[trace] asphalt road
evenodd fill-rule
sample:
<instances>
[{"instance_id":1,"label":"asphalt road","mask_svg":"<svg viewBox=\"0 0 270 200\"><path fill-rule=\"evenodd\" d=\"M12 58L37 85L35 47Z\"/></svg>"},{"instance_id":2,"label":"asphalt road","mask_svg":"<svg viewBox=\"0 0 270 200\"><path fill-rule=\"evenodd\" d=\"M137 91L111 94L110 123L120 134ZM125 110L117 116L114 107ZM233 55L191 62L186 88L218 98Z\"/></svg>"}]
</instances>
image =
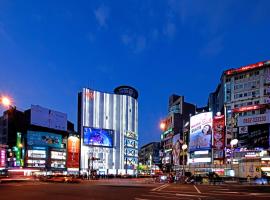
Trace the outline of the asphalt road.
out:
<instances>
[{"instance_id":1,"label":"asphalt road","mask_svg":"<svg viewBox=\"0 0 270 200\"><path fill-rule=\"evenodd\" d=\"M270 200L270 186L225 185L194 185L166 184L155 184L142 180L121 180L113 179L115 180L93 181L86 181L79 184L47 183L40 182L18 183L10 183L0 184L0 200L7 200L15 199L24 200L61 200L65 199L68 200L108 200L119 200L123 199L128 200L155 200L159 199L164 200L202 200L207 199L212 200L217 199L228 200L226 199L240 200L242 199L247 200L249 199Z\"/></svg>"}]
</instances>

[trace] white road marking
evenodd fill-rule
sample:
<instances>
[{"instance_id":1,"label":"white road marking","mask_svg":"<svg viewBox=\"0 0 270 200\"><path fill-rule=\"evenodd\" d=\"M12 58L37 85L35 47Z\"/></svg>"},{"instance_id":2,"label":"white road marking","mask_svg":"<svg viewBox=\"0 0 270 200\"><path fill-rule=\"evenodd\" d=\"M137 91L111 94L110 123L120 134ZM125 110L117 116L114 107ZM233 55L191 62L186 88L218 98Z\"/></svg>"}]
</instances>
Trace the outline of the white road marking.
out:
<instances>
[{"instance_id":1,"label":"white road marking","mask_svg":"<svg viewBox=\"0 0 270 200\"><path fill-rule=\"evenodd\" d=\"M168 184L167 184L163 187L158 189L157 191L160 191L164 189L170 185Z\"/></svg>"},{"instance_id":2,"label":"white road marking","mask_svg":"<svg viewBox=\"0 0 270 200\"><path fill-rule=\"evenodd\" d=\"M146 194L141 196L151 197L155 197L157 199L174 199L189 200L194 200L192 199L183 197L171 196L172 197L166 196L162 196L157 194L157 195Z\"/></svg>"},{"instance_id":3,"label":"white road marking","mask_svg":"<svg viewBox=\"0 0 270 200\"><path fill-rule=\"evenodd\" d=\"M201 193L201 191L194 185L193 185L196 190L200 195Z\"/></svg>"},{"instance_id":4,"label":"white road marking","mask_svg":"<svg viewBox=\"0 0 270 200\"><path fill-rule=\"evenodd\" d=\"M158 187L151 190L152 191L159 191L164 188L168 186L168 184L163 184L165 185L162 185Z\"/></svg>"},{"instance_id":5,"label":"white road marking","mask_svg":"<svg viewBox=\"0 0 270 200\"><path fill-rule=\"evenodd\" d=\"M202 197L206 197L207 196L197 195L185 194L181 193L177 193L176 196L183 196L196 197L200 197L198 198Z\"/></svg>"}]
</instances>

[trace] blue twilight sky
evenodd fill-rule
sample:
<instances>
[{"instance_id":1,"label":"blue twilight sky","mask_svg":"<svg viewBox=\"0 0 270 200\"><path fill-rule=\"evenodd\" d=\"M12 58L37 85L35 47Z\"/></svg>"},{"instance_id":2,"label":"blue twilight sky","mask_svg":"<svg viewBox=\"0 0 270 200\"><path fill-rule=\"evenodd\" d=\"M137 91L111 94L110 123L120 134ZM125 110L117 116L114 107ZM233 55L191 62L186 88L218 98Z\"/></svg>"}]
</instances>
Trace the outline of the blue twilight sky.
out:
<instances>
[{"instance_id":1,"label":"blue twilight sky","mask_svg":"<svg viewBox=\"0 0 270 200\"><path fill-rule=\"evenodd\" d=\"M99 0L72 1L64 0L36 1L0 0L0 93L12 96L17 107L23 109L29 108L31 104L37 104L68 113L68 119L77 122L77 92L87 86L104 91L112 91L115 87L123 84L133 86L139 90L139 122L140 146L151 141L158 141L160 137L158 123L167 114L168 97L173 93L185 96L187 101L202 106L206 104L209 92L214 90L224 69L253 63L270 58L270 0L215 0L211 1L201 0L117 0L113 1Z\"/></svg>"}]
</instances>

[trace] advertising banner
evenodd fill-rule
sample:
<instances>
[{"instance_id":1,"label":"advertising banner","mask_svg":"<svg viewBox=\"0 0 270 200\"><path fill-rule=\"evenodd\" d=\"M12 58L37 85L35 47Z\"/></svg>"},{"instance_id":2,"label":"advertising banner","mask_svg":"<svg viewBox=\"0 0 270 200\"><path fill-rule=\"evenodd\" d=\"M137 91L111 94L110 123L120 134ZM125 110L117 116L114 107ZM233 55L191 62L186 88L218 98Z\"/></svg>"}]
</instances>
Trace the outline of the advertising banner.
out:
<instances>
[{"instance_id":1,"label":"advertising banner","mask_svg":"<svg viewBox=\"0 0 270 200\"><path fill-rule=\"evenodd\" d=\"M125 139L125 144L127 147L136 148L137 150L138 146L138 142L135 140L130 139L126 138Z\"/></svg>"},{"instance_id":2,"label":"advertising banner","mask_svg":"<svg viewBox=\"0 0 270 200\"><path fill-rule=\"evenodd\" d=\"M259 124L263 124L270 123L270 113L265 113L267 114L262 114L250 116L242 116L238 117L238 126L247 126Z\"/></svg>"},{"instance_id":3,"label":"advertising banner","mask_svg":"<svg viewBox=\"0 0 270 200\"><path fill-rule=\"evenodd\" d=\"M48 147L46 146L57 148L61 148L62 144L62 135L46 132L31 131L27 131L27 145L32 146L43 146Z\"/></svg>"},{"instance_id":4,"label":"advertising banner","mask_svg":"<svg viewBox=\"0 0 270 200\"><path fill-rule=\"evenodd\" d=\"M31 108L31 124L33 125L45 127L54 129L59 130L66 131L67 129L67 114L52 110L36 105L32 105Z\"/></svg>"},{"instance_id":5,"label":"advertising banner","mask_svg":"<svg viewBox=\"0 0 270 200\"><path fill-rule=\"evenodd\" d=\"M189 150L192 151L203 149L211 149L212 143L212 112L206 112L191 117L190 120L190 139Z\"/></svg>"},{"instance_id":6,"label":"advertising banner","mask_svg":"<svg viewBox=\"0 0 270 200\"><path fill-rule=\"evenodd\" d=\"M180 134L176 134L178 135L174 135L173 140L173 149L172 153L173 159L173 165L178 166L176 165L180 165L180 157L181 147Z\"/></svg>"},{"instance_id":7,"label":"advertising banner","mask_svg":"<svg viewBox=\"0 0 270 200\"><path fill-rule=\"evenodd\" d=\"M220 150L224 148L225 140L225 119L224 115L220 115L222 116L215 116L213 120L213 135L214 139L213 146L214 148Z\"/></svg>"},{"instance_id":8,"label":"advertising banner","mask_svg":"<svg viewBox=\"0 0 270 200\"><path fill-rule=\"evenodd\" d=\"M74 136L70 136L68 139L68 143L67 148L68 149L67 154L67 168L79 168L79 161L80 145L80 140L79 138Z\"/></svg>"},{"instance_id":9,"label":"advertising banner","mask_svg":"<svg viewBox=\"0 0 270 200\"><path fill-rule=\"evenodd\" d=\"M244 147L249 148L247 149L262 148L268 149L270 144L269 143L269 135L270 131L269 128L269 124L259 124L261 125L257 125L249 126L247 127L248 131L247 132L241 131L238 132L238 136L237 138L239 142L238 141L238 146L243 148Z\"/></svg>"},{"instance_id":10,"label":"advertising banner","mask_svg":"<svg viewBox=\"0 0 270 200\"><path fill-rule=\"evenodd\" d=\"M83 142L85 145L98 146L104 147L108 147L112 148L113 146L113 142L114 132L113 130L103 129L94 128L88 127L84 127L83 132L84 130L83 134L84 138L83 137Z\"/></svg>"},{"instance_id":11,"label":"advertising banner","mask_svg":"<svg viewBox=\"0 0 270 200\"><path fill-rule=\"evenodd\" d=\"M1 168L5 168L6 166L6 150L4 149L0 149L0 166Z\"/></svg>"}]
</instances>

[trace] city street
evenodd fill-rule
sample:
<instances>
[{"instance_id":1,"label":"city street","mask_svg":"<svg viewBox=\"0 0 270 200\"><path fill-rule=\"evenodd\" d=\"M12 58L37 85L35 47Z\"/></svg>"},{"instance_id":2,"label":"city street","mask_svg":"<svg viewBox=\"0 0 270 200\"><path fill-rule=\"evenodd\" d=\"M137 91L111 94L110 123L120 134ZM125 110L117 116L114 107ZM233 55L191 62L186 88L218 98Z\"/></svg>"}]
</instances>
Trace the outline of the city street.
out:
<instances>
[{"instance_id":1,"label":"city street","mask_svg":"<svg viewBox=\"0 0 270 200\"><path fill-rule=\"evenodd\" d=\"M1 200L6 200L15 199L26 200L37 199L44 200L51 199L49 200L74 199L91 199L95 200L102 199L108 199L112 200L123 199L141 200L160 199L200 200L205 199L256 199L270 199L270 186L258 186L236 185L192 185L170 184L161 184L151 183L147 180L143 179L113 179L111 180L85 181L79 184L46 183L42 182L12 183L1 184L0 187Z\"/></svg>"}]
</instances>

